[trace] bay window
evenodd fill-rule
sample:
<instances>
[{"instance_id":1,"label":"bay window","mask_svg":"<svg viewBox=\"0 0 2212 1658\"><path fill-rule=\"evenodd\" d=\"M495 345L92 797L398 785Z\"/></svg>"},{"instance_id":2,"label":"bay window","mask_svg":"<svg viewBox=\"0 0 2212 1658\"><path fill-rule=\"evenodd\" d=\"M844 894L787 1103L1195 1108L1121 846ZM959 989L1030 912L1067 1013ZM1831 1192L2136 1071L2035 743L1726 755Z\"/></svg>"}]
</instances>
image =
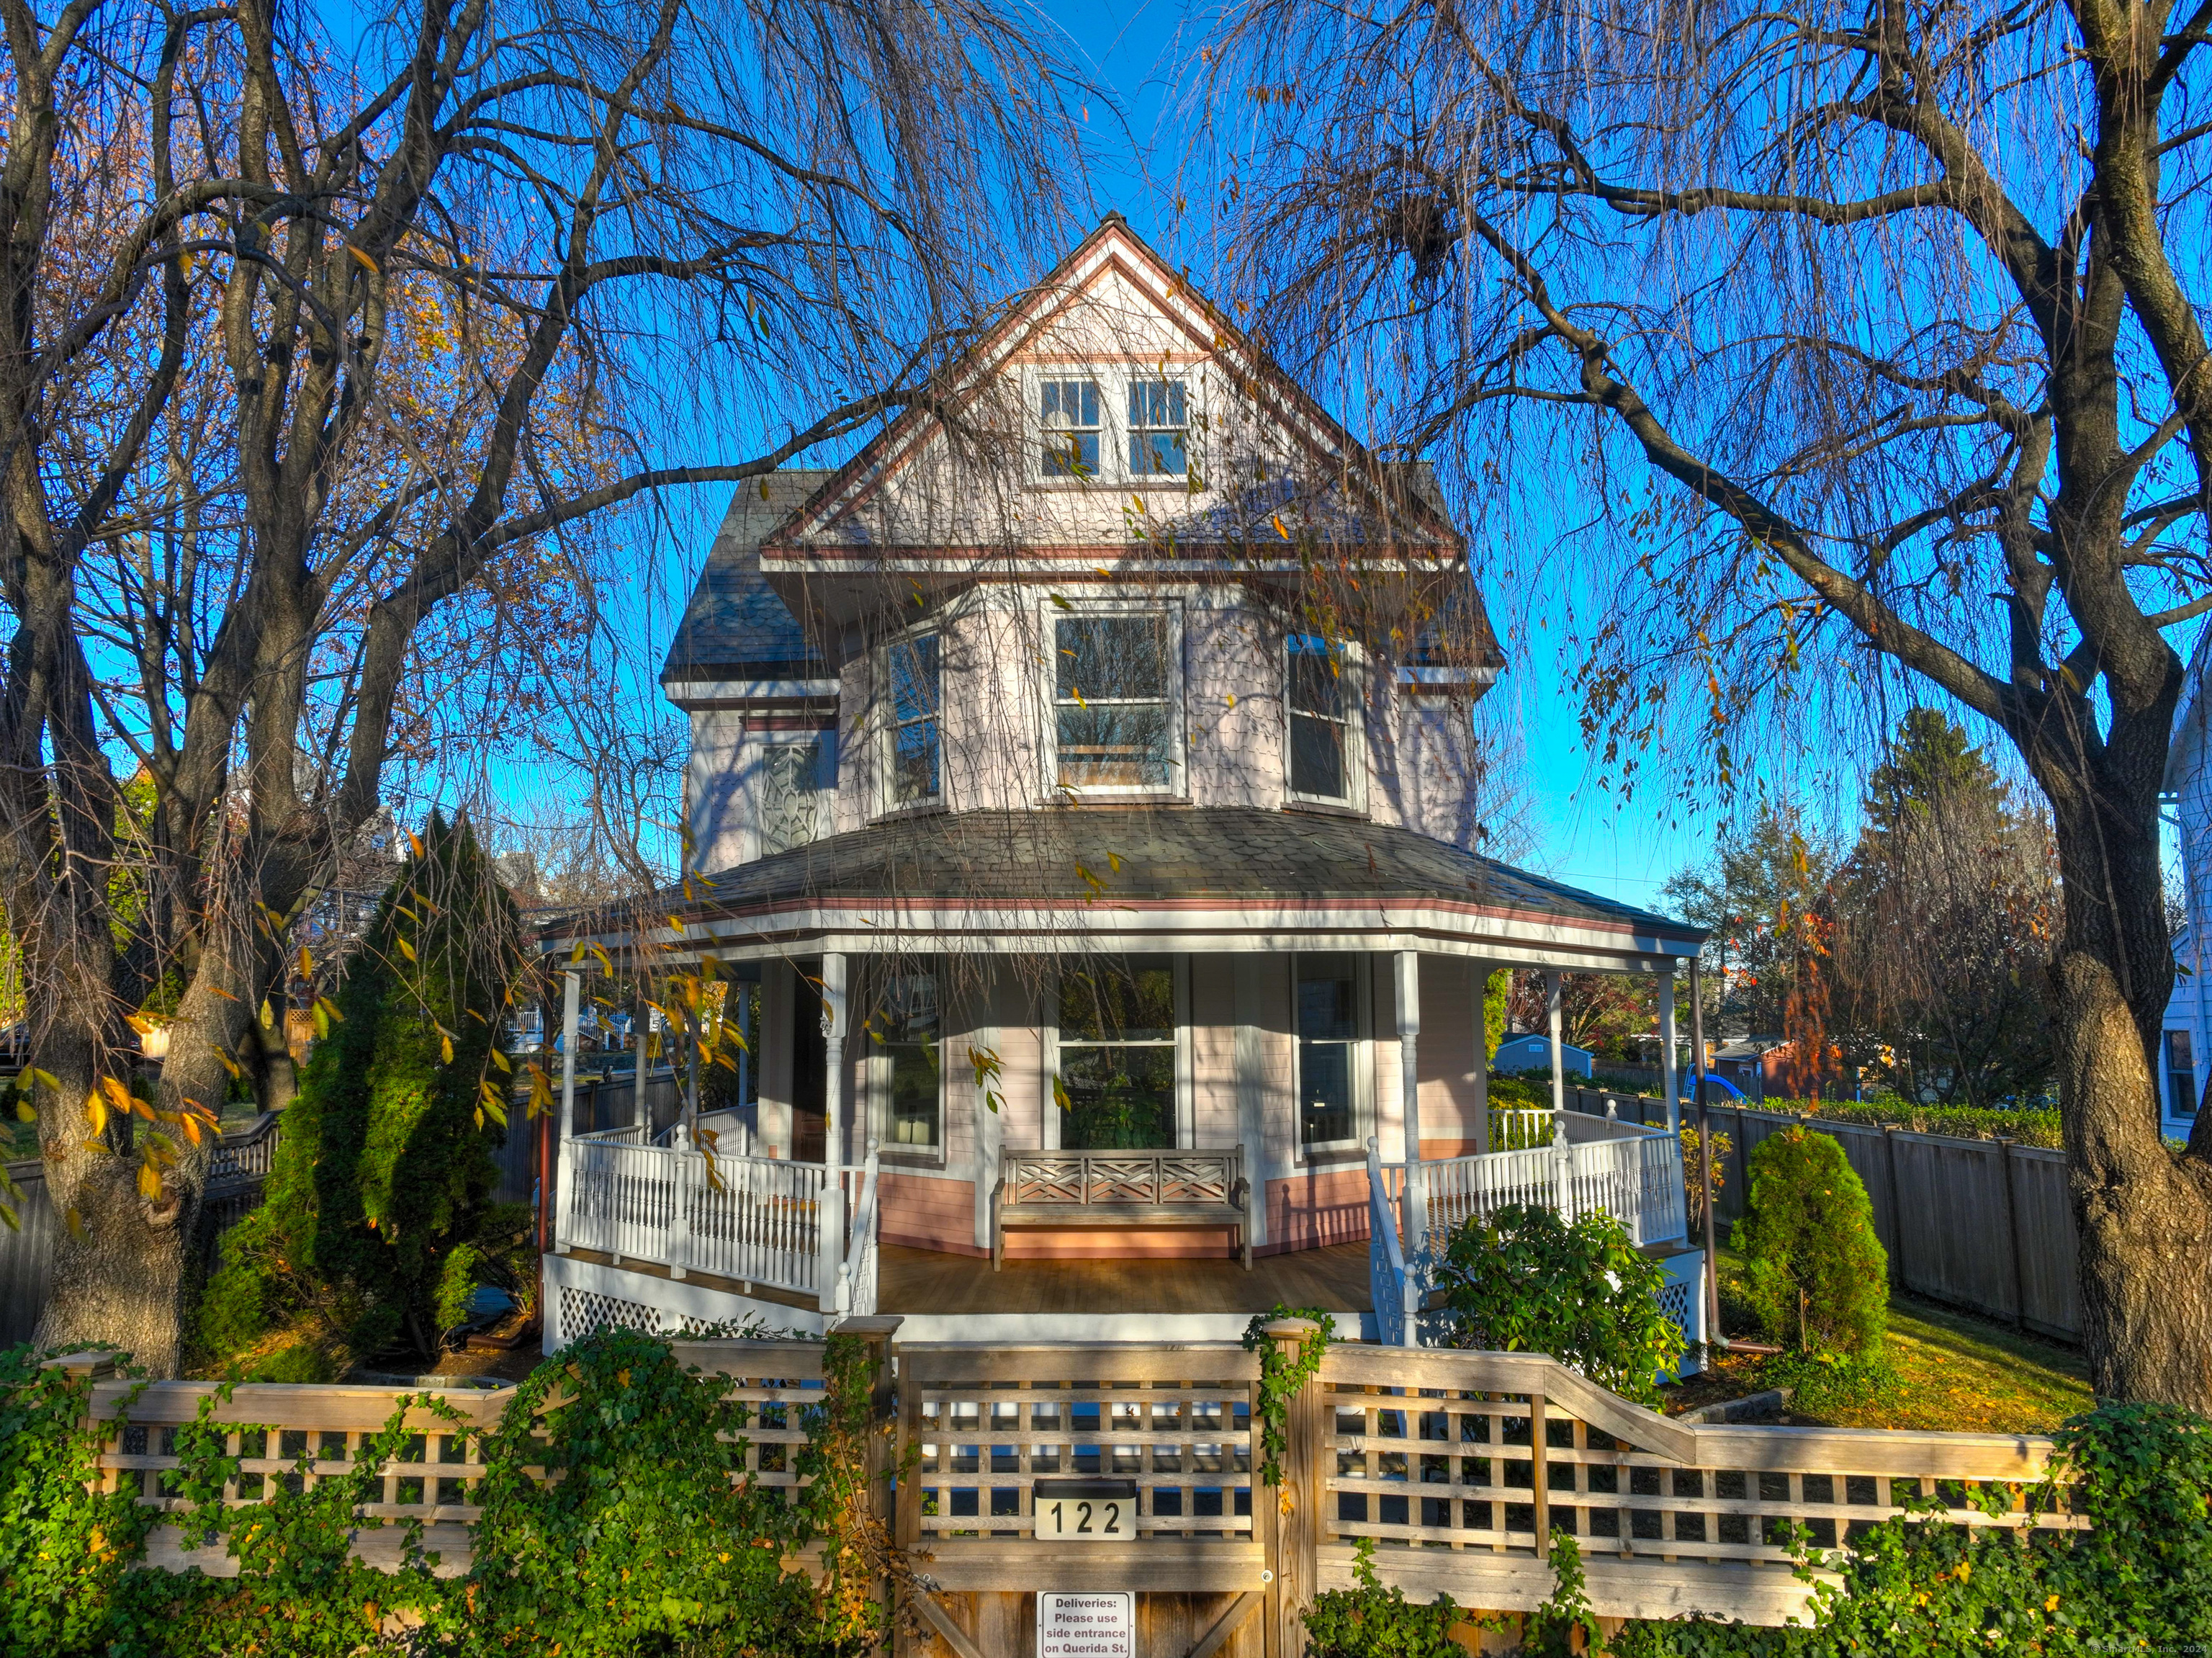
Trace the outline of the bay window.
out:
<instances>
[{"instance_id":1,"label":"bay window","mask_svg":"<svg viewBox=\"0 0 2212 1658\"><path fill-rule=\"evenodd\" d=\"M1287 715L1288 783L1291 795L1300 799L1351 806L1357 804L1360 781L1357 683L1344 649L1315 635L1293 635L1287 643L1285 703Z\"/></svg>"},{"instance_id":2,"label":"bay window","mask_svg":"<svg viewBox=\"0 0 2212 1658\"><path fill-rule=\"evenodd\" d=\"M1054 654L1052 710L1054 750L1051 782L1055 788L1080 792L1133 793L1171 791L1180 784L1180 631L1169 612L1155 611L1056 615L1048 610Z\"/></svg>"},{"instance_id":3,"label":"bay window","mask_svg":"<svg viewBox=\"0 0 2212 1658\"><path fill-rule=\"evenodd\" d=\"M941 669L939 636L933 631L895 642L887 649L890 703L889 742L890 804L896 807L926 803L938 799L941 788L939 741Z\"/></svg>"}]
</instances>

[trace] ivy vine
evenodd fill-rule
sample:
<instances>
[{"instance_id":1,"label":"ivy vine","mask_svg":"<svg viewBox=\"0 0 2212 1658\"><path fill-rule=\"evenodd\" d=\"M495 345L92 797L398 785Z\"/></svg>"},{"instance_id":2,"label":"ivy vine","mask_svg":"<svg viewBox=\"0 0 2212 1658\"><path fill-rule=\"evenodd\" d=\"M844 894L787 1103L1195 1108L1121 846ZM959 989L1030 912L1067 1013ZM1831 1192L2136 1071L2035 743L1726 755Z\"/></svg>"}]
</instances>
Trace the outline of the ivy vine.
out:
<instances>
[{"instance_id":1,"label":"ivy vine","mask_svg":"<svg viewBox=\"0 0 2212 1658\"><path fill-rule=\"evenodd\" d=\"M1292 1308L1279 1301L1271 1311L1253 1316L1242 1338L1244 1348L1259 1355L1261 1371L1253 1411L1255 1426L1260 1435L1262 1460L1258 1472L1265 1485L1280 1485L1284 1475L1280 1460L1288 1445L1288 1412L1290 1401L1317 1373L1324 1352L1334 1335L1334 1320L1318 1308ZM1318 1326L1301 1341L1294 1358L1265 1332L1268 1323L1288 1319L1304 1319Z\"/></svg>"}]
</instances>

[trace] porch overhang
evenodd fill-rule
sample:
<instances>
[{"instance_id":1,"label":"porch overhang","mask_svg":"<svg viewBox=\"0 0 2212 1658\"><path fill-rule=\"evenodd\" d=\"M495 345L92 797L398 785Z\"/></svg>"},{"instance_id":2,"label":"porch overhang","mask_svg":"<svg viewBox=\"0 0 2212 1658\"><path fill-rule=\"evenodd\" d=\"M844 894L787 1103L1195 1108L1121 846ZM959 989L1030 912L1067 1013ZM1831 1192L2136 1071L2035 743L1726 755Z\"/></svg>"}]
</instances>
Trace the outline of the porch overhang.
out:
<instances>
[{"instance_id":1,"label":"porch overhang","mask_svg":"<svg viewBox=\"0 0 2212 1658\"><path fill-rule=\"evenodd\" d=\"M934 814L880 823L671 888L653 908L679 925L648 926L640 939L625 919L578 917L544 936L551 951L596 944L614 953L647 947L664 961L704 955L739 961L830 952L861 954L918 950L1010 955L1087 951L1247 953L1411 950L1579 972L1668 974L1704 942L1701 929L1603 899L1401 828L1346 817L1259 808L1086 808Z\"/></svg>"}]
</instances>

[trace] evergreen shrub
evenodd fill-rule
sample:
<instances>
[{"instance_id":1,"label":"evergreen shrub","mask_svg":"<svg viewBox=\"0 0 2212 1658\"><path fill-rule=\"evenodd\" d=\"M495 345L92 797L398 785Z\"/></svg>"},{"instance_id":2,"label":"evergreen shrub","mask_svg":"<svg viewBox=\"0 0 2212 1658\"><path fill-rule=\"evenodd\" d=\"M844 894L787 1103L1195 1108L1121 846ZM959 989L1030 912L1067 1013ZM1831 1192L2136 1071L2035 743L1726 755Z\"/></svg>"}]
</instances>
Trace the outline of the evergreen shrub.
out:
<instances>
[{"instance_id":1,"label":"evergreen shrub","mask_svg":"<svg viewBox=\"0 0 2212 1658\"><path fill-rule=\"evenodd\" d=\"M1794 1125L1764 1140L1750 1155L1746 1210L1732 1232L1734 1246L1744 1256L1743 1295L1767 1335L1802 1351L1826 1349L1869 1357L1880 1352L1886 1329L1888 1292L1887 1256L1875 1234L1869 1195L1835 1138Z\"/></svg>"},{"instance_id":2,"label":"evergreen shrub","mask_svg":"<svg viewBox=\"0 0 2212 1658\"><path fill-rule=\"evenodd\" d=\"M287 1109L263 1204L228 1233L195 1320L202 1367L254 1381L330 1381L354 1363L398 1345L432 1360L483 1282L524 1297L533 1290L527 1207L493 1204L492 1141L503 1131L511 1064L499 1045L520 953L516 910L465 823L433 820L409 863L382 899L335 1001L337 1014L309 1058L298 1099Z\"/></svg>"},{"instance_id":3,"label":"evergreen shrub","mask_svg":"<svg viewBox=\"0 0 2212 1658\"><path fill-rule=\"evenodd\" d=\"M1619 1218L1595 1211L1567 1222L1549 1207L1516 1204L1504 1207L1487 1222L1473 1216L1454 1233L1438 1273L1452 1345L1489 1351L1541 1351L1617 1393L1656 1406L1658 1375L1676 1368L1685 1348L1682 1332L1657 1305L1666 1278L1664 1265L1638 1252Z\"/></svg>"}]
</instances>

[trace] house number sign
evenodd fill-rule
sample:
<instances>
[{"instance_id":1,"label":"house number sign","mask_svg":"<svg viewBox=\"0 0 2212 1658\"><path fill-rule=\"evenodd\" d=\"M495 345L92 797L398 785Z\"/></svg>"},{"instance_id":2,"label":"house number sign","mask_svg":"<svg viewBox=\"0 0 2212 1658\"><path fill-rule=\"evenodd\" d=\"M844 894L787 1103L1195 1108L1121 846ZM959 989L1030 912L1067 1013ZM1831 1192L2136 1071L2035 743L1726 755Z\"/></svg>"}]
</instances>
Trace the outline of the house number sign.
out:
<instances>
[{"instance_id":1,"label":"house number sign","mask_svg":"<svg viewBox=\"0 0 2212 1658\"><path fill-rule=\"evenodd\" d=\"M1033 1493L1034 1536L1040 1540L1077 1542L1130 1542L1137 1538L1137 1493L1134 1481L1105 1479L1036 1480Z\"/></svg>"},{"instance_id":2,"label":"house number sign","mask_svg":"<svg viewBox=\"0 0 2212 1658\"><path fill-rule=\"evenodd\" d=\"M1042 1592L1037 1593L1037 1658L1135 1658L1133 1594L1129 1591L1093 1592Z\"/></svg>"}]
</instances>

